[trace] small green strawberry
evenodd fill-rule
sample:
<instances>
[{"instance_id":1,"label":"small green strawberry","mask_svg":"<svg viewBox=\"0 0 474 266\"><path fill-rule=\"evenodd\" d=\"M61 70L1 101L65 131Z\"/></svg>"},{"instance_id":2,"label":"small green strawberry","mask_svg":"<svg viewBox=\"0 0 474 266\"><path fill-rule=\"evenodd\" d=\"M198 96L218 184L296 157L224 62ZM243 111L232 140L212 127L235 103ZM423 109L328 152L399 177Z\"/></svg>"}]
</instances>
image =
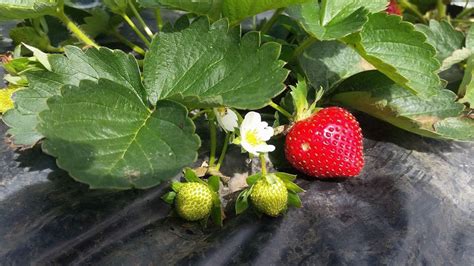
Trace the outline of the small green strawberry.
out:
<instances>
[{"instance_id":1,"label":"small green strawberry","mask_svg":"<svg viewBox=\"0 0 474 266\"><path fill-rule=\"evenodd\" d=\"M181 186L177 192L175 203L176 210L179 215L184 219L190 221L196 221L201 220L209 216L213 205L212 198L212 193L210 189L205 185L200 183L193 182L189 183L185 183Z\"/></svg>"},{"instance_id":2,"label":"small green strawberry","mask_svg":"<svg viewBox=\"0 0 474 266\"><path fill-rule=\"evenodd\" d=\"M261 212L273 217L280 215L283 211L287 209L288 199L288 192L286 187L284 183L281 179L277 178L270 178L269 179L267 175L266 178L262 178L255 183L252 190L250 197L252 204Z\"/></svg>"},{"instance_id":3,"label":"small green strawberry","mask_svg":"<svg viewBox=\"0 0 474 266\"><path fill-rule=\"evenodd\" d=\"M171 186L173 190L162 197L163 200L170 204L174 204L176 212L179 216L188 221L200 221L205 224L208 218L211 216L215 224L222 225L223 216L220 199L218 194L219 188L219 177L215 176L209 177L208 182L206 182L198 177L194 171L189 168L185 170L184 176L187 182L173 182Z\"/></svg>"},{"instance_id":4,"label":"small green strawberry","mask_svg":"<svg viewBox=\"0 0 474 266\"><path fill-rule=\"evenodd\" d=\"M241 213L247 209L249 205L248 198L257 211L265 214L269 216L276 217L284 213L288 206L301 207L301 200L297 194L305 191L292 182L296 177L296 176L284 173L274 173L266 174L258 173L258 174L248 177L247 180L249 187L241 192L237 200L235 207L237 215Z\"/></svg>"}]
</instances>

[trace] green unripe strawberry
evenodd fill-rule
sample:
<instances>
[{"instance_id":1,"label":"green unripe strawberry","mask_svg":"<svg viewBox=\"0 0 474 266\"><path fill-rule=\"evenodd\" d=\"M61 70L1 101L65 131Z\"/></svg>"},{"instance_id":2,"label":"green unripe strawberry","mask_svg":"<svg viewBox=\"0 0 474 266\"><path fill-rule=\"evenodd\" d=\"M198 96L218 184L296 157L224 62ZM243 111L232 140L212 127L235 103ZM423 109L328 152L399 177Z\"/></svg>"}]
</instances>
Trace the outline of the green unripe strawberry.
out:
<instances>
[{"instance_id":1,"label":"green unripe strawberry","mask_svg":"<svg viewBox=\"0 0 474 266\"><path fill-rule=\"evenodd\" d=\"M284 182L279 178L276 177L271 179L267 178L262 178L255 183L250 194L250 198L254 206L261 212L273 217L280 215L287 207L288 201L288 192Z\"/></svg>"},{"instance_id":2,"label":"green unripe strawberry","mask_svg":"<svg viewBox=\"0 0 474 266\"><path fill-rule=\"evenodd\" d=\"M209 216L213 204L212 200L213 196L211 191L208 186L200 183L194 182L189 182L182 185L177 193L175 201L176 206L176 210L181 217L189 221L197 221L205 218Z\"/></svg>"}]
</instances>

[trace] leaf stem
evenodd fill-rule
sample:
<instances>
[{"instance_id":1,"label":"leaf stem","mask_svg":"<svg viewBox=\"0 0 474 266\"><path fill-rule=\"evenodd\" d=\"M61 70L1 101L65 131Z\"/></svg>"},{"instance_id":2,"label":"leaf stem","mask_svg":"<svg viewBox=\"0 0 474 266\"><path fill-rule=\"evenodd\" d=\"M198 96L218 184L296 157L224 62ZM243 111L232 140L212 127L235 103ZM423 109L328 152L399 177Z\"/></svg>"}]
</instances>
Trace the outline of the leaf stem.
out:
<instances>
[{"instance_id":1,"label":"leaf stem","mask_svg":"<svg viewBox=\"0 0 474 266\"><path fill-rule=\"evenodd\" d=\"M230 133L226 133L226 134L222 149L219 159L215 168L218 172L222 164L226 154L228 147L228 146L230 139Z\"/></svg>"},{"instance_id":2,"label":"leaf stem","mask_svg":"<svg viewBox=\"0 0 474 266\"><path fill-rule=\"evenodd\" d=\"M137 27L133 21L130 18L127 14L124 13L120 15L123 17L123 18L129 25L132 29L143 42L149 47L151 44L150 42Z\"/></svg>"},{"instance_id":3,"label":"leaf stem","mask_svg":"<svg viewBox=\"0 0 474 266\"><path fill-rule=\"evenodd\" d=\"M310 36L307 38L295 49L291 58L290 61L293 61L297 59L307 48L319 40L311 36Z\"/></svg>"},{"instance_id":4,"label":"leaf stem","mask_svg":"<svg viewBox=\"0 0 474 266\"><path fill-rule=\"evenodd\" d=\"M280 106L272 101L270 101L269 106L270 106L276 110L281 113L286 117L289 119L292 119L293 117L290 113Z\"/></svg>"},{"instance_id":5,"label":"leaf stem","mask_svg":"<svg viewBox=\"0 0 474 266\"><path fill-rule=\"evenodd\" d=\"M69 18L64 12L63 8L59 8L55 14L58 19L65 24L66 27L81 41L85 44L97 48L100 46L97 44L88 36L72 21Z\"/></svg>"},{"instance_id":6,"label":"leaf stem","mask_svg":"<svg viewBox=\"0 0 474 266\"><path fill-rule=\"evenodd\" d=\"M267 175L267 171L266 164L265 154L260 152L259 157L261 164L262 175L265 176Z\"/></svg>"},{"instance_id":7,"label":"leaf stem","mask_svg":"<svg viewBox=\"0 0 474 266\"><path fill-rule=\"evenodd\" d=\"M467 8L465 9L458 14L455 19L459 20L460 19L461 19L466 16L469 16L474 13L474 8Z\"/></svg>"},{"instance_id":8,"label":"leaf stem","mask_svg":"<svg viewBox=\"0 0 474 266\"><path fill-rule=\"evenodd\" d=\"M209 116L208 117L209 121L210 137L210 143L211 147L210 148L210 152L209 167L213 167L215 163L216 158L217 138L217 130L215 122L215 117L212 112L209 112Z\"/></svg>"},{"instance_id":9,"label":"leaf stem","mask_svg":"<svg viewBox=\"0 0 474 266\"><path fill-rule=\"evenodd\" d=\"M442 19L446 17L447 13L447 7L444 3L443 0L437 0L437 5L438 15L439 19Z\"/></svg>"},{"instance_id":10,"label":"leaf stem","mask_svg":"<svg viewBox=\"0 0 474 266\"><path fill-rule=\"evenodd\" d=\"M129 0L128 3L131 9L135 16L138 20L142 26L146 34L151 38L153 38L154 34L153 33L148 26L136 8L132 0Z\"/></svg>"},{"instance_id":11,"label":"leaf stem","mask_svg":"<svg viewBox=\"0 0 474 266\"><path fill-rule=\"evenodd\" d=\"M423 15L419 10L417 6L413 4L408 0L400 0L399 4L404 8L409 10L417 16L423 23L427 23L427 21L425 17Z\"/></svg>"},{"instance_id":12,"label":"leaf stem","mask_svg":"<svg viewBox=\"0 0 474 266\"><path fill-rule=\"evenodd\" d=\"M286 8L281 8L277 9L269 20L262 26L261 30L260 30L262 34L266 34L273 26L274 24L277 20L279 16L285 9Z\"/></svg>"},{"instance_id":13,"label":"leaf stem","mask_svg":"<svg viewBox=\"0 0 474 266\"><path fill-rule=\"evenodd\" d=\"M157 26L157 28L160 32L163 26L163 19L161 14L161 10L160 8L156 8L155 10L155 14Z\"/></svg>"},{"instance_id":14,"label":"leaf stem","mask_svg":"<svg viewBox=\"0 0 474 266\"><path fill-rule=\"evenodd\" d=\"M110 35L114 36L116 38L121 42L129 47L134 51L139 54L143 56L145 55L145 50L144 50L140 47L127 39L119 33L116 31L114 30L110 32Z\"/></svg>"},{"instance_id":15,"label":"leaf stem","mask_svg":"<svg viewBox=\"0 0 474 266\"><path fill-rule=\"evenodd\" d=\"M203 114L208 112L208 110L202 110L198 112L194 115L193 115L191 119L194 120L195 120L201 116Z\"/></svg>"}]
</instances>

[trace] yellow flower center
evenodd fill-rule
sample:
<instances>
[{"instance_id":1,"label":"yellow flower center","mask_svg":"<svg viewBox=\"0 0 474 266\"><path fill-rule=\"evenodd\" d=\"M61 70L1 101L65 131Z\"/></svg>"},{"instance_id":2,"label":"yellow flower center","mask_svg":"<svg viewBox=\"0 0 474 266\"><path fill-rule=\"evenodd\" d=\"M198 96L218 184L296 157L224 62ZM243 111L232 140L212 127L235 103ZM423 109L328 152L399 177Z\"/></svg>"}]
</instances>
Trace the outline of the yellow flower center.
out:
<instances>
[{"instance_id":1,"label":"yellow flower center","mask_svg":"<svg viewBox=\"0 0 474 266\"><path fill-rule=\"evenodd\" d=\"M225 116L227 113L227 109L224 107L221 107L217 108L217 112L221 115L219 116L223 116L221 117Z\"/></svg>"},{"instance_id":2,"label":"yellow flower center","mask_svg":"<svg viewBox=\"0 0 474 266\"><path fill-rule=\"evenodd\" d=\"M255 146L261 143L261 141L262 140L258 139L256 130L251 130L253 131L248 131L245 137L246 141L250 144L254 146Z\"/></svg>"}]
</instances>

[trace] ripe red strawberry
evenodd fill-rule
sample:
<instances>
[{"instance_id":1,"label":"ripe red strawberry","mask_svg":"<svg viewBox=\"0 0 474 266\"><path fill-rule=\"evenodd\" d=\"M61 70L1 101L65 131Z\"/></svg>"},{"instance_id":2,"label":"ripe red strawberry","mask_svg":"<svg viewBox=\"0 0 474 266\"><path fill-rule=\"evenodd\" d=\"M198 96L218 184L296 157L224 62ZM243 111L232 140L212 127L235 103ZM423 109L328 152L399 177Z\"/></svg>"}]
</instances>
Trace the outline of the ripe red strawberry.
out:
<instances>
[{"instance_id":1,"label":"ripe red strawberry","mask_svg":"<svg viewBox=\"0 0 474 266\"><path fill-rule=\"evenodd\" d=\"M386 12L389 14L396 15L400 15L402 14L399 6L396 0L391 0L387 8Z\"/></svg>"},{"instance_id":2,"label":"ripe red strawberry","mask_svg":"<svg viewBox=\"0 0 474 266\"><path fill-rule=\"evenodd\" d=\"M306 174L313 177L325 178L340 177L350 177L357 176L361 171L364 165L362 136L360 127L353 115L343 108L335 107L331 107L323 109L306 119L296 122L290 130L286 137L285 150L286 157L293 167Z\"/></svg>"}]
</instances>

